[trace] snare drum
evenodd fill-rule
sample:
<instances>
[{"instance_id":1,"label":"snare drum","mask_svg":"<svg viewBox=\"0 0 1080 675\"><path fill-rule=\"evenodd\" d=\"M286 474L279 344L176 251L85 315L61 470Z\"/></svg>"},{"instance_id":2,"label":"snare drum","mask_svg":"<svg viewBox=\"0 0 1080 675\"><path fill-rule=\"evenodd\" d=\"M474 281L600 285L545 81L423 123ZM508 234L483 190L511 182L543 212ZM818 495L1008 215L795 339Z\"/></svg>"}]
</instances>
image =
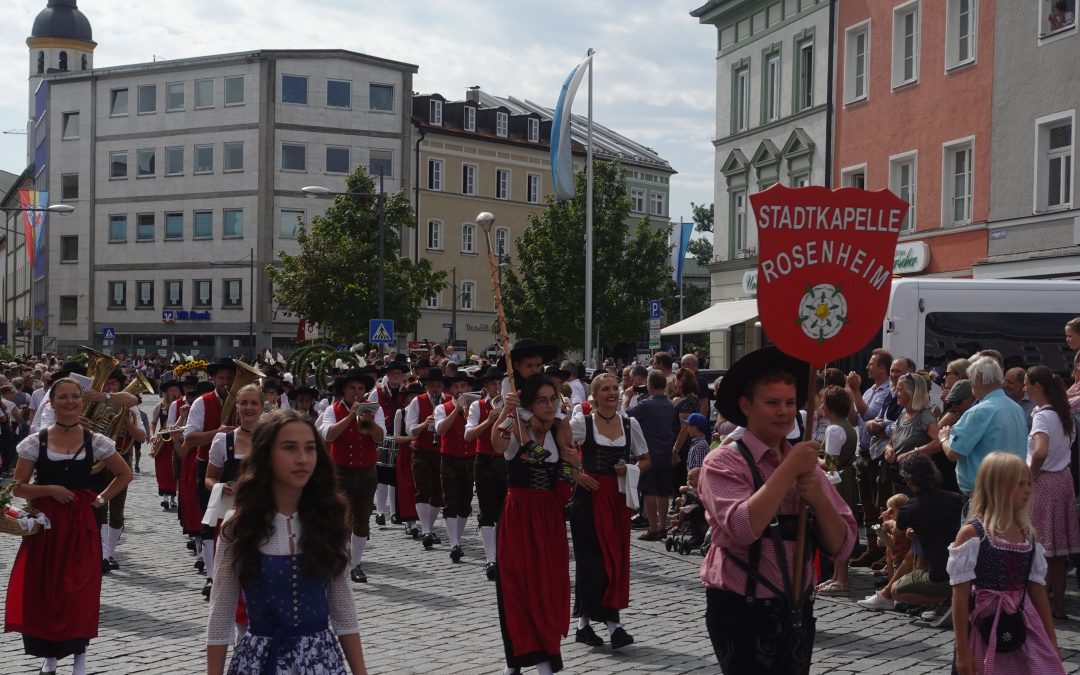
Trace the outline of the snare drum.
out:
<instances>
[{"instance_id":1,"label":"snare drum","mask_svg":"<svg viewBox=\"0 0 1080 675\"><path fill-rule=\"evenodd\" d=\"M398 447L393 441L384 440L377 448L377 458L376 465L391 468L396 467Z\"/></svg>"}]
</instances>

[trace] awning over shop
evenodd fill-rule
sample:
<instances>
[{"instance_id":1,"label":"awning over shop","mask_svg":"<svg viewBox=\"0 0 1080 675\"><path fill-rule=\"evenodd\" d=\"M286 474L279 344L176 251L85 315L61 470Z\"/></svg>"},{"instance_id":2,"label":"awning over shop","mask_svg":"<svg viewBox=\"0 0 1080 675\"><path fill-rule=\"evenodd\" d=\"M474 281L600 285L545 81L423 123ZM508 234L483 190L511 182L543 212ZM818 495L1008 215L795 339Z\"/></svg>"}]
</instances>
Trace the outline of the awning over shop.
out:
<instances>
[{"instance_id":1,"label":"awning over shop","mask_svg":"<svg viewBox=\"0 0 1080 675\"><path fill-rule=\"evenodd\" d=\"M745 300L725 301L713 305L701 312L661 329L661 335L666 336L707 332L728 329L732 326L748 321L758 316L757 300Z\"/></svg>"}]
</instances>

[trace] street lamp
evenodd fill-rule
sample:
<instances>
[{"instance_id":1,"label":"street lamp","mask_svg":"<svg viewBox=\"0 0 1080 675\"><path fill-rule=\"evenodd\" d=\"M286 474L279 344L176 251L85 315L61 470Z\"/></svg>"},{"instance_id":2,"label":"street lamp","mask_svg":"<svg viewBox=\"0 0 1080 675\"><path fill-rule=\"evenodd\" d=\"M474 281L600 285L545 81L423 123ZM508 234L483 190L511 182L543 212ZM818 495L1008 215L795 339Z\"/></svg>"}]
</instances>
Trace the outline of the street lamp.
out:
<instances>
[{"instance_id":1,"label":"street lamp","mask_svg":"<svg viewBox=\"0 0 1080 675\"><path fill-rule=\"evenodd\" d=\"M212 266L240 266L246 259L248 262L249 272L249 358L252 364L256 362L255 353L254 309L255 261L254 250L252 247L248 256L235 261L212 261L208 264Z\"/></svg>"},{"instance_id":2,"label":"street lamp","mask_svg":"<svg viewBox=\"0 0 1080 675\"><path fill-rule=\"evenodd\" d=\"M307 186L302 188L302 192L309 198L335 196L347 196L375 198L378 221L378 319L385 319L384 263L384 248L385 210L386 194L384 189L383 174L379 174L379 193L370 193L343 191L333 191L323 186ZM383 349L381 343L379 349Z\"/></svg>"},{"instance_id":3,"label":"street lamp","mask_svg":"<svg viewBox=\"0 0 1080 675\"><path fill-rule=\"evenodd\" d=\"M66 215L75 211L75 207L68 204L54 204L43 207L0 207L0 211L7 213L46 212ZM34 295L34 276L33 271L31 268L29 285L30 307L30 337L28 350L28 354L33 354L36 335ZM9 230L5 224L4 229L7 232L17 232L14 230Z\"/></svg>"}]
</instances>

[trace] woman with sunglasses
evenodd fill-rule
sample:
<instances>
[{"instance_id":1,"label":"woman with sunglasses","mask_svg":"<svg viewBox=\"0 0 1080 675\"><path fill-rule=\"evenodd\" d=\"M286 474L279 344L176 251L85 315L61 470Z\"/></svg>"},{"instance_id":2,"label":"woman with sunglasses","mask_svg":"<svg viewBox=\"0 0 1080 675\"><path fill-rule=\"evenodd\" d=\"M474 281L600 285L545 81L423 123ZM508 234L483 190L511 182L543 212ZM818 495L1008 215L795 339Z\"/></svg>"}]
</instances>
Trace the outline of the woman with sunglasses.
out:
<instances>
[{"instance_id":1,"label":"woman with sunglasses","mask_svg":"<svg viewBox=\"0 0 1080 675\"><path fill-rule=\"evenodd\" d=\"M900 378L897 384L897 399L904 411L896 422L891 440L886 446L884 458L894 485L894 492L911 493L905 481L899 476L899 467L907 455L917 452L931 456L942 475L942 490L958 491L953 465L941 452L938 437L939 425L930 406L927 382L921 375L908 373Z\"/></svg>"}]
</instances>

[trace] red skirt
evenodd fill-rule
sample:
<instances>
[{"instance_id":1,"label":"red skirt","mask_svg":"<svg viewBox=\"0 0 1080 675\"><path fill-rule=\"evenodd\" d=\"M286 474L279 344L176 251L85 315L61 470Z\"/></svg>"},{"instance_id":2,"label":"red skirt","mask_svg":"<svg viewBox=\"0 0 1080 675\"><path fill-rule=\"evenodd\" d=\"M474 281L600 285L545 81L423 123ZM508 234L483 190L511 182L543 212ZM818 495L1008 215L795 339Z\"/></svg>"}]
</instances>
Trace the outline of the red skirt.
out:
<instances>
[{"instance_id":1,"label":"red skirt","mask_svg":"<svg viewBox=\"0 0 1080 675\"><path fill-rule=\"evenodd\" d=\"M159 495L175 494L177 489L177 482L173 476L172 464L173 454L173 442L170 441L163 444L162 448L158 455L154 458L156 479L159 491Z\"/></svg>"},{"instance_id":2,"label":"red skirt","mask_svg":"<svg viewBox=\"0 0 1080 675\"><path fill-rule=\"evenodd\" d=\"M509 487L497 533L497 553L498 567L497 590L500 619L507 662L510 667L524 667L551 660L554 670L561 668L560 639L567 635L570 615L569 553L563 505L554 491Z\"/></svg>"},{"instance_id":3,"label":"red skirt","mask_svg":"<svg viewBox=\"0 0 1080 675\"><path fill-rule=\"evenodd\" d=\"M98 636L101 581L101 540L92 505L95 494L89 489L73 491L76 498L69 504L61 504L50 497L34 499L34 505L50 519L51 529L24 537L12 568L7 591L5 610L5 632L19 632L26 636L54 642L91 639Z\"/></svg>"},{"instance_id":4,"label":"red skirt","mask_svg":"<svg viewBox=\"0 0 1080 675\"><path fill-rule=\"evenodd\" d=\"M198 460L196 450L192 450L180 460L179 500L180 520L184 533L190 535L200 535L203 530L202 520L203 514L201 508L197 483Z\"/></svg>"},{"instance_id":5,"label":"red skirt","mask_svg":"<svg viewBox=\"0 0 1080 675\"><path fill-rule=\"evenodd\" d=\"M398 445L396 471L396 489L397 513L400 519L404 521L418 519L415 498L415 484L412 472L412 460L413 450L410 444Z\"/></svg>"},{"instance_id":6,"label":"red skirt","mask_svg":"<svg viewBox=\"0 0 1080 675\"><path fill-rule=\"evenodd\" d=\"M594 476L600 485L598 489L591 494L595 527L608 584L602 597L602 602L604 606L616 609L623 609L629 606L630 521L631 511L626 506L626 495L619 491L617 478L610 476Z\"/></svg>"}]
</instances>

